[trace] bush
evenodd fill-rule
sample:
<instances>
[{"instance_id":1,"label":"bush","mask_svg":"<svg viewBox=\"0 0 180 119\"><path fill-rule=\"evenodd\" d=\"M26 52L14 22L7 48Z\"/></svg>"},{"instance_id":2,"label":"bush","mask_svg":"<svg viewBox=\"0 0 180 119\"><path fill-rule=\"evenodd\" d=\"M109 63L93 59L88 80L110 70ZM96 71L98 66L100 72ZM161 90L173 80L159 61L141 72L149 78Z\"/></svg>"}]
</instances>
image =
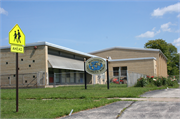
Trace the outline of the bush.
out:
<instances>
[{"instance_id":1,"label":"bush","mask_svg":"<svg viewBox=\"0 0 180 119\"><path fill-rule=\"evenodd\" d=\"M165 86L178 86L178 82L176 78L175 77L171 78L159 77L150 76L152 77L148 76L146 77L148 78L141 78L137 79L137 83L136 83L135 87L140 87L149 86L147 87L154 86L158 86L156 87Z\"/></svg>"},{"instance_id":2,"label":"bush","mask_svg":"<svg viewBox=\"0 0 180 119\"><path fill-rule=\"evenodd\" d=\"M136 85L134 86L137 87L143 87L147 85L148 83L146 79L144 78L139 78L137 81Z\"/></svg>"},{"instance_id":3,"label":"bush","mask_svg":"<svg viewBox=\"0 0 180 119\"><path fill-rule=\"evenodd\" d=\"M162 85L162 79L160 78L155 78L157 79L153 79L154 84L159 87L160 86Z\"/></svg>"},{"instance_id":4,"label":"bush","mask_svg":"<svg viewBox=\"0 0 180 119\"><path fill-rule=\"evenodd\" d=\"M167 86L173 86L178 85L178 83L176 79L174 78L168 78L167 81Z\"/></svg>"}]
</instances>

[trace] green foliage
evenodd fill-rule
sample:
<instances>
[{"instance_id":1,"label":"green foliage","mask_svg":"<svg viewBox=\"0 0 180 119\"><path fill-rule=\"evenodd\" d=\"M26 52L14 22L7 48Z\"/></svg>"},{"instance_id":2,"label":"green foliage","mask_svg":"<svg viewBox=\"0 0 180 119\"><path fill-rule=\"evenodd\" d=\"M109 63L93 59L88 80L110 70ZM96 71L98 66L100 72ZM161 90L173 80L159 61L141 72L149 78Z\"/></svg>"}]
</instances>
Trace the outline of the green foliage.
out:
<instances>
[{"instance_id":1,"label":"green foliage","mask_svg":"<svg viewBox=\"0 0 180 119\"><path fill-rule=\"evenodd\" d=\"M148 83L147 79L143 78L139 78L137 81L137 85L136 83L135 87L143 87L147 85Z\"/></svg>"},{"instance_id":2,"label":"green foliage","mask_svg":"<svg viewBox=\"0 0 180 119\"><path fill-rule=\"evenodd\" d=\"M158 87L163 86L167 86L178 87L179 86L178 81L175 76L173 78L169 77L168 78L162 77L152 77L154 76L151 77L147 76L147 78L140 78L138 79L136 84L135 87L145 87L143 86L148 87L152 87L157 86Z\"/></svg>"},{"instance_id":3,"label":"green foliage","mask_svg":"<svg viewBox=\"0 0 180 119\"><path fill-rule=\"evenodd\" d=\"M167 43L165 40L159 39L155 39L157 40L150 40L143 46L146 48L160 49L163 53L168 59L167 64L168 74L171 75L178 75L179 73L179 56L180 54L178 53L177 52L177 48L173 45L171 43Z\"/></svg>"}]
</instances>

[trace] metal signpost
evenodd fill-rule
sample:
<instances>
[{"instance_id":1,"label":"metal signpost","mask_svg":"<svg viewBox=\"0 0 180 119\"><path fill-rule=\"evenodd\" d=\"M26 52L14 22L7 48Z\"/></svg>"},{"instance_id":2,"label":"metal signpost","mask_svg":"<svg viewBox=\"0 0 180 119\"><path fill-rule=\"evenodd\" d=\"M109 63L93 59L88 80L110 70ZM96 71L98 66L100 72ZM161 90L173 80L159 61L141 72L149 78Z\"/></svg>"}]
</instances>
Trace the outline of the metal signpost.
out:
<instances>
[{"instance_id":1,"label":"metal signpost","mask_svg":"<svg viewBox=\"0 0 180 119\"><path fill-rule=\"evenodd\" d=\"M109 90L109 81L108 66L108 61L106 62L103 58L97 57L92 58L88 59L85 63L85 71L88 72L88 73L94 75L92 74L96 75L104 73L106 70L107 68L107 87ZM86 79L84 80L86 81ZM86 82L85 83L86 86Z\"/></svg>"},{"instance_id":2,"label":"metal signpost","mask_svg":"<svg viewBox=\"0 0 180 119\"><path fill-rule=\"evenodd\" d=\"M86 58L84 58L84 71L85 83L85 89L87 89L87 87L86 80L87 82L86 75L86 69L85 68Z\"/></svg>"},{"instance_id":3,"label":"metal signpost","mask_svg":"<svg viewBox=\"0 0 180 119\"><path fill-rule=\"evenodd\" d=\"M18 67L18 53L24 53L25 40L25 36L24 34L18 25L17 23L11 30L9 33L9 43L11 46L10 52L11 50L11 52L15 52L16 54L16 112L18 112L18 72L19 68Z\"/></svg>"}]
</instances>

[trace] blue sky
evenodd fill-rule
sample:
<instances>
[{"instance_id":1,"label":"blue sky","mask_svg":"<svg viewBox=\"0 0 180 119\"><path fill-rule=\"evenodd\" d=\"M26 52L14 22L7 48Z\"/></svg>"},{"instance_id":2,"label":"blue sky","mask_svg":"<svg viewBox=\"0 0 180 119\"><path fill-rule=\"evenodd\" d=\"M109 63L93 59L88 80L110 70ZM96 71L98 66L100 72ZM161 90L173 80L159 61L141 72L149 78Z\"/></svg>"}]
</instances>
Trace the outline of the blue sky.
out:
<instances>
[{"instance_id":1,"label":"blue sky","mask_svg":"<svg viewBox=\"0 0 180 119\"><path fill-rule=\"evenodd\" d=\"M148 1L138 0L134 1L130 0L126 1L116 0L111 1L109 0L92 0L94 1L86 0L55 0L51 1L45 0L38 0L40 1L30 0L32 1L26 0L15 1L9 0L11 1L1 1L0 12L1 18L0 29L1 27L0 38L0 46L5 46L9 45L8 33L17 23L24 33L26 37L26 44L41 41L45 41L56 44L76 50L84 52L90 52L103 49L117 46L126 47L144 48L144 44L149 40L162 39L166 41L167 43L171 43L177 47L179 53L180 51L180 1L176 0L166 1L168 0L158 0Z\"/></svg>"}]
</instances>

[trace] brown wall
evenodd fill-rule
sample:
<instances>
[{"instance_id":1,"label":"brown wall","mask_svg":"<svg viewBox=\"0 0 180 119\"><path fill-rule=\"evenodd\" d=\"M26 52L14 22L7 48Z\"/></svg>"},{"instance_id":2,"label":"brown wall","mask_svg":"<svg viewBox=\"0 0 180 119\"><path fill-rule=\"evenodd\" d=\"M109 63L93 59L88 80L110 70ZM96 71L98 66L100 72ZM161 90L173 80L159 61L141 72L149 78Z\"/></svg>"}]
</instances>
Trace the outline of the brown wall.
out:
<instances>
[{"instance_id":1,"label":"brown wall","mask_svg":"<svg viewBox=\"0 0 180 119\"><path fill-rule=\"evenodd\" d=\"M103 52L93 53L91 54L99 56L106 58L107 56L111 56L112 59L120 59L135 58L149 57L153 57L157 58L158 56L158 52L150 51L146 52L148 51L136 50L120 49L115 49L111 50L108 50Z\"/></svg>"},{"instance_id":2,"label":"brown wall","mask_svg":"<svg viewBox=\"0 0 180 119\"><path fill-rule=\"evenodd\" d=\"M34 47L25 47L24 50L24 54L18 53L19 72L19 74L32 73L36 73L40 71L44 71L45 72L47 71L46 62L47 59L45 58L46 54L46 52L47 46L38 46L38 47L35 51ZM0 53L1 56L0 59L1 75L16 74L16 53L14 53L10 52L10 49L2 49ZM29 79L28 81L29 83L32 79L27 78ZM8 64L5 63L8 62ZM31 65L31 67L28 66ZM34 60L35 62L32 61ZM21 81L20 83L22 83Z\"/></svg>"},{"instance_id":3,"label":"brown wall","mask_svg":"<svg viewBox=\"0 0 180 119\"><path fill-rule=\"evenodd\" d=\"M18 55L19 69L20 67L19 73L34 73L40 71L45 71L45 63L46 65L45 58L45 46L38 46L38 49L35 50L34 47L26 47L25 46L24 51L25 49L24 54L18 53L19 57ZM7 50L1 50L1 54L0 52L1 58L1 67L3 67L1 71L2 74L15 74L16 58L16 53L11 53L9 49L5 49ZM20 60L23 59L23 61ZM35 62L32 61L35 60ZM8 64L5 63L8 62ZM28 66L31 65L31 67Z\"/></svg>"},{"instance_id":4,"label":"brown wall","mask_svg":"<svg viewBox=\"0 0 180 119\"><path fill-rule=\"evenodd\" d=\"M113 71L112 73L113 70L113 67L120 67L127 66L127 70L130 72L138 73L147 75L152 76L154 76L154 60L152 59L148 60L144 60L128 61L115 62L111 62L109 63L109 67L110 77L114 76L113 75Z\"/></svg>"},{"instance_id":5,"label":"brown wall","mask_svg":"<svg viewBox=\"0 0 180 119\"><path fill-rule=\"evenodd\" d=\"M154 57L156 58L157 72L157 76L165 76L166 78L167 74L167 65L166 60L161 54L161 57L159 57L159 51L150 51L140 50L124 49L111 49L113 50L108 50L100 52L95 53L91 53L91 54L106 58L107 56L111 56L112 59L121 59L136 58L150 57ZM140 67L137 69L136 67L136 71L138 74L138 69L142 66L141 65L137 66Z\"/></svg>"},{"instance_id":6,"label":"brown wall","mask_svg":"<svg viewBox=\"0 0 180 119\"><path fill-rule=\"evenodd\" d=\"M164 57L160 54L159 55L159 65L158 63L159 71L159 76L162 76L167 77L167 63Z\"/></svg>"}]
</instances>

